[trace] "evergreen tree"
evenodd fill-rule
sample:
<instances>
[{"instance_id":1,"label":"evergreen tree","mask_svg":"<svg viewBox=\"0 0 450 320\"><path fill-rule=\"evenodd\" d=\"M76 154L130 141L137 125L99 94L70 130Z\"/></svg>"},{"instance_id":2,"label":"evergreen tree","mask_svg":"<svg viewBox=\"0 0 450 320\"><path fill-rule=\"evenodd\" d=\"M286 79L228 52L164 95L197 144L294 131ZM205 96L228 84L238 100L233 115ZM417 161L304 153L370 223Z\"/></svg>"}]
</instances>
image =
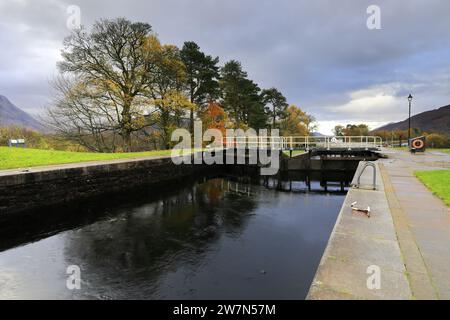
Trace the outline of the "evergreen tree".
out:
<instances>
[{"instance_id":1,"label":"evergreen tree","mask_svg":"<svg viewBox=\"0 0 450 320\"><path fill-rule=\"evenodd\" d=\"M185 65L186 71L188 97L191 103L195 104L199 110L204 106L206 106L209 101L214 100L219 97L219 85L218 80L219 76L218 57L215 58L200 51L200 47L194 42L185 42L183 47L180 52L181 58ZM194 113L193 108L190 112L190 129L193 133Z\"/></svg>"},{"instance_id":2,"label":"evergreen tree","mask_svg":"<svg viewBox=\"0 0 450 320\"><path fill-rule=\"evenodd\" d=\"M261 96L261 91L257 84L248 78L246 72L242 70L241 64L238 61L232 60L227 62L221 70L221 78L220 85L222 96L222 104L224 108L229 114L231 119L235 121L235 127L239 128L242 127L249 126L255 129L265 128L267 122L267 118L264 111L264 105Z\"/></svg>"},{"instance_id":3,"label":"evergreen tree","mask_svg":"<svg viewBox=\"0 0 450 320\"><path fill-rule=\"evenodd\" d=\"M277 121L282 119L286 118L286 110L288 106L286 99L280 91L275 88L267 89L262 91L262 100L266 107L266 111L271 120L271 128L278 128Z\"/></svg>"}]
</instances>

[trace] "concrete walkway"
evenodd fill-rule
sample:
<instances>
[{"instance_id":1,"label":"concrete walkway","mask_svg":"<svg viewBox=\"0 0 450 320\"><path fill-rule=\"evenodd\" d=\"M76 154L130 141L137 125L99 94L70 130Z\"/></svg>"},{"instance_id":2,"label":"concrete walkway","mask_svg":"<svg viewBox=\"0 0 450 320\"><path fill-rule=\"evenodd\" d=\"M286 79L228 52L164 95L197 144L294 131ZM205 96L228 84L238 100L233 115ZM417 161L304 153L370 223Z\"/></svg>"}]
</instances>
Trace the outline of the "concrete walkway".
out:
<instances>
[{"instance_id":1,"label":"concrete walkway","mask_svg":"<svg viewBox=\"0 0 450 320\"><path fill-rule=\"evenodd\" d=\"M326 249L319 266L308 295L307 299L410 299L412 295L398 242L383 183L380 178L380 172L377 163L377 190L365 189L350 189L345 200ZM381 281L379 289L368 286L367 282L372 273L371 266L379 268ZM369 218L364 214L352 212L351 204L357 200L357 207L364 208L371 207L371 217ZM367 168L361 179L362 185L370 185L372 181L372 168Z\"/></svg>"},{"instance_id":2,"label":"concrete walkway","mask_svg":"<svg viewBox=\"0 0 450 320\"><path fill-rule=\"evenodd\" d=\"M403 151L382 150L390 158L377 161L377 191L351 188L349 191L310 289L307 299L450 299L450 212L448 207L428 190L414 175L414 171L429 170L450 169L450 155L437 152L413 155ZM381 288L371 290L367 284L369 276L367 268L372 265L380 268ZM372 210L371 218L352 212L350 206L353 201L358 201L358 207L370 206ZM370 169L362 177L362 184L369 185L372 177Z\"/></svg>"},{"instance_id":3,"label":"concrete walkway","mask_svg":"<svg viewBox=\"0 0 450 320\"><path fill-rule=\"evenodd\" d=\"M402 253L413 297L417 299L450 299L450 210L441 200L436 197L414 176L414 171L423 170L429 170L450 169L450 155L442 153L431 153L412 155L406 152L398 151L388 153L389 159L382 160L380 166L384 181L388 200L395 226L398 240Z\"/></svg>"}]
</instances>

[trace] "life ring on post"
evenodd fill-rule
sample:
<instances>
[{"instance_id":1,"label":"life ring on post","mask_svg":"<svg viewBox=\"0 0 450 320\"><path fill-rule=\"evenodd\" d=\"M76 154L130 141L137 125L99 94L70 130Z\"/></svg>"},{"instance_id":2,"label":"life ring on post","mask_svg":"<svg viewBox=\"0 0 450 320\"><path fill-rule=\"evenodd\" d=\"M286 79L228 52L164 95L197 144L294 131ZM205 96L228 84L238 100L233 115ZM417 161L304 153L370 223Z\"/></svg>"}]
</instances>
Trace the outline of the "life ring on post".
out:
<instances>
[{"instance_id":1,"label":"life ring on post","mask_svg":"<svg viewBox=\"0 0 450 320\"><path fill-rule=\"evenodd\" d=\"M424 147L424 143L423 140L419 139L415 139L417 140L413 140L412 145L413 148L418 149L422 149Z\"/></svg>"}]
</instances>

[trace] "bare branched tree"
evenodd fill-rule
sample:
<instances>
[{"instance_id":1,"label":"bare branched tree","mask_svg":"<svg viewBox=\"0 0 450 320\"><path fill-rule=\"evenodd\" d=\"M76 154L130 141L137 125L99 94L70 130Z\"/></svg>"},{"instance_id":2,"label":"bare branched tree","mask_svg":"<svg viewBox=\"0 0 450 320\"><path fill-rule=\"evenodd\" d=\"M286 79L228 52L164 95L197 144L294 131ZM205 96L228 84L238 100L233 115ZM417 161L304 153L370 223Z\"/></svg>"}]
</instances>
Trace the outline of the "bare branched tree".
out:
<instances>
[{"instance_id":1,"label":"bare branched tree","mask_svg":"<svg viewBox=\"0 0 450 320\"><path fill-rule=\"evenodd\" d=\"M170 147L170 135L175 126L180 125L180 119L195 106L182 94L186 85L186 69L177 46L161 45L156 36L151 33L151 28L148 24L131 22L123 19L97 21L90 34L83 29L76 31L65 40L65 48L62 54L64 60L58 65L62 75L53 83L57 93L54 105L48 112L48 118L53 129L69 139L77 142L91 150L113 152L119 148L124 151L133 150L132 142L149 136L153 139L158 136L163 147Z\"/></svg>"},{"instance_id":2,"label":"bare branched tree","mask_svg":"<svg viewBox=\"0 0 450 320\"><path fill-rule=\"evenodd\" d=\"M152 63L147 59L148 55L145 50L147 42L151 33L151 26L144 23L133 23L127 20L120 18L113 20L102 20L96 23L89 34L85 29L76 30L65 41L65 48L62 53L63 61L59 64L59 68L65 78L55 81L55 88L59 93L56 105L49 112L53 127L70 138L93 150L114 151L118 140L122 143L122 149L127 151L132 149L131 134L149 125L145 120L145 107L151 104L148 98L149 76L152 70Z\"/></svg>"}]
</instances>

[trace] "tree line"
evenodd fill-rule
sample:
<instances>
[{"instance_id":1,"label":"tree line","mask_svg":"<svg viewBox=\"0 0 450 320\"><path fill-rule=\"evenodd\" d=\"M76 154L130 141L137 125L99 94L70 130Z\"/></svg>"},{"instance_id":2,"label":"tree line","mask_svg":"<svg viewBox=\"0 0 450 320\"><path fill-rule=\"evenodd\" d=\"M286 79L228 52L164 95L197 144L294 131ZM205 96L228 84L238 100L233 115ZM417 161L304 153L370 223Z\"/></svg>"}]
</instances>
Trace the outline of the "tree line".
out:
<instances>
[{"instance_id":1,"label":"tree line","mask_svg":"<svg viewBox=\"0 0 450 320\"><path fill-rule=\"evenodd\" d=\"M334 127L333 132L335 136L368 136L370 131L368 125L364 124L360 124L356 125L352 124L345 125L347 126L338 125Z\"/></svg>"},{"instance_id":2,"label":"tree line","mask_svg":"<svg viewBox=\"0 0 450 320\"><path fill-rule=\"evenodd\" d=\"M450 134L441 132L427 132L422 130L418 128L411 128L411 137L426 136L426 146L429 148L446 148L450 147ZM392 131L384 130L379 130L374 132L373 134L382 138L382 139L387 145L398 146L403 146L407 145L408 141L408 130L403 130L397 129Z\"/></svg>"},{"instance_id":3,"label":"tree line","mask_svg":"<svg viewBox=\"0 0 450 320\"><path fill-rule=\"evenodd\" d=\"M174 129L181 127L189 128L193 132L193 122L199 118L208 125L203 129L212 128L223 129L227 128L280 129L282 134L297 135L306 135L315 129L315 118L293 105L289 106L283 94L276 88L262 89L248 77L240 62L232 60L220 66L219 58L204 53L196 43L187 41L181 49L173 45L162 44L149 24L119 19L97 21L90 31L83 28L74 31L64 42L62 61L57 65L60 73L54 82L55 99L47 114L47 121L53 130L68 140L79 144L92 151L105 152L131 151L145 149L150 145L154 148L168 148L172 147L171 134Z\"/></svg>"},{"instance_id":4,"label":"tree line","mask_svg":"<svg viewBox=\"0 0 450 320\"><path fill-rule=\"evenodd\" d=\"M401 146L408 143L408 130L402 130L398 129L389 131L390 130L378 130L370 131L368 125L364 124L360 124L356 125L352 124L345 125L347 126L337 125L333 130L333 134L336 136L366 136L371 135L380 137L386 145ZM418 128L411 128L411 137L426 136L426 146L432 148L442 148L450 146L450 136L448 133L432 132L426 132Z\"/></svg>"}]
</instances>

